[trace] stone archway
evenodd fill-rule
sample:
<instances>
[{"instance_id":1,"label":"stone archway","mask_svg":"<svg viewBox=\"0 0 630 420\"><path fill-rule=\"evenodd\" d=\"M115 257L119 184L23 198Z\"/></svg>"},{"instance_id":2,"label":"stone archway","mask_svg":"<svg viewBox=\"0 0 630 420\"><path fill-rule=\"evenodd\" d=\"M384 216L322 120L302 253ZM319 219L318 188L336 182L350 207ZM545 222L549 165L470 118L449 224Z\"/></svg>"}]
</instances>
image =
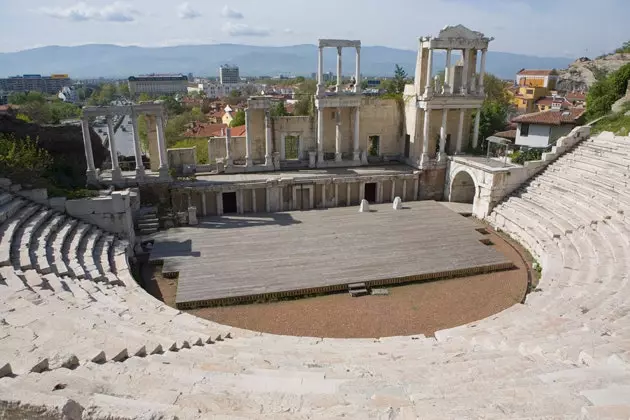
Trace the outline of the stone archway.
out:
<instances>
[{"instance_id":1,"label":"stone archway","mask_svg":"<svg viewBox=\"0 0 630 420\"><path fill-rule=\"evenodd\" d=\"M473 204L475 199L477 187L473 176L468 171L462 170L455 174L450 184L449 201L451 202L468 203Z\"/></svg>"}]
</instances>

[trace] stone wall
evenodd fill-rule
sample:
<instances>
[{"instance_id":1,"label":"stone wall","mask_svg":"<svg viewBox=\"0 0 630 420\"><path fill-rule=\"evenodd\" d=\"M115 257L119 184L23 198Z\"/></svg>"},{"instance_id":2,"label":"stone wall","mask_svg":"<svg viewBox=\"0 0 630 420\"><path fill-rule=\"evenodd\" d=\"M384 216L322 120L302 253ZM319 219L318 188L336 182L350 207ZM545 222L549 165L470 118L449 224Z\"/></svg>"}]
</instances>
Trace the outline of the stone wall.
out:
<instances>
[{"instance_id":1,"label":"stone wall","mask_svg":"<svg viewBox=\"0 0 630 420\"><path fill-rule=\"evenodd\" d=\"M272 119L273 151L281 154L282 148L282 142L286 135L299 136L300 144L299 143L300 153L300 158L304 160L308 160L308 151L313 151L317 150L317 131L316 118L308 116L286 116L284 117L276 117Z\"/></svg>"},{"instance_id":2,"label":"stone wall","mask_svg":"<svg viewBox=\"0 0 630 420\"><path fill-rule=\"evenodd\" d=\"M175 169L179 171L186 165L197 165L196 147L192 147L190 148L179 148L167 149L169 168Z\"/></svg>"}]
</instances>

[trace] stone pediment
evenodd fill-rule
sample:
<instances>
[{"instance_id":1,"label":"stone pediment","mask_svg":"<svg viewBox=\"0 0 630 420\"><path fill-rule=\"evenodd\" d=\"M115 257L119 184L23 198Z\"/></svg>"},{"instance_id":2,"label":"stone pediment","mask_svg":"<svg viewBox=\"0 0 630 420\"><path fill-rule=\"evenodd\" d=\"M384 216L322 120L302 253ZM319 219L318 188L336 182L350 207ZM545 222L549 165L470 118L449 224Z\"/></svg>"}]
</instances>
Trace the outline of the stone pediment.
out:
<instances>
[{"instance_id":1,"label":"stone pediment","mask_svg":"<svg viewBox=\"0 0 630 420\"><path fill-rule=\"evenodd\" d=\"M455 39L478 40L483 40L485 36L483 33L477 31L473 31L464 26L460 24L455 26L447 26L442 29L439 34L438 39Z\"/></svg>"}]
</instances>

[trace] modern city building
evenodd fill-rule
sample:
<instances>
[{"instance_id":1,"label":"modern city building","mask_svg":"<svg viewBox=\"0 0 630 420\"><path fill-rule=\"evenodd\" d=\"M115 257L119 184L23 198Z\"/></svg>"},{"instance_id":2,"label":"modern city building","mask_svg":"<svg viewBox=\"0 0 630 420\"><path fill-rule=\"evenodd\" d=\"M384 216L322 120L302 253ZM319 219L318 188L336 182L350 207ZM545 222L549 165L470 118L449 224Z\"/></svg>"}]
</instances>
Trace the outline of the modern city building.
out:
<instances>
[{"instance_id":1,"label":"modern city building","mask_svg":"<svg viewBox=\"0 0 630 420\"><path fill-rule=\"evenodd\" d=\"M57 94L63 87L72 84L68 74L53 74L49 76L43 76L39 74L24 74L26 75L16 76L5 78L0 78L0 91L11 92L21 92L36 91L49 94Z\"/></svg>"},{"instance_id":2,"label":"modern city building","mask_svg":"<svg viewBox=\"0 0 630 420\"><path fill-rule=\"evenodd\" d=\"M133 76L128 78L128 83L131 96L134 96L143 93L154 95L181 93L187 93L188 81L188 77L180 74L152 74L150 75Z\"/></svg>"},{"instance_id":3,"label":"modern city building","mask_svg":"<svg viewBox=\"0 0 630 420\"><path fill-rule=\"evenodd\" d=\"M219 73L220 84L236 84L240 83L239 67L234 65L226 65L228 64L220 66Z\"/></svg>"}]
</instances>

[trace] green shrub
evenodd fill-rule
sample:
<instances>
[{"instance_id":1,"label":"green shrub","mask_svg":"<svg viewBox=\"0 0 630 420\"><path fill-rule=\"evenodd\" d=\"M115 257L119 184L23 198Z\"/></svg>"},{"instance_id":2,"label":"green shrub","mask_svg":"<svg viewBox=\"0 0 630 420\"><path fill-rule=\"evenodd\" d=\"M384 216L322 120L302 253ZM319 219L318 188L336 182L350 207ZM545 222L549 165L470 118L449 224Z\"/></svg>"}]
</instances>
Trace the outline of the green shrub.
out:
<instances>
[{"instance_id":1,"label":"green shrub","mask_svg":"<svg viewBox=\"0 0 630 420\"><path fill-rule=\"evenodd\" d=\"M542 158L543 149L524 149L512 152L509 156L512 162L521 165L528 161L532 161L539 160Z\"/></svg>"}]
</instances>

